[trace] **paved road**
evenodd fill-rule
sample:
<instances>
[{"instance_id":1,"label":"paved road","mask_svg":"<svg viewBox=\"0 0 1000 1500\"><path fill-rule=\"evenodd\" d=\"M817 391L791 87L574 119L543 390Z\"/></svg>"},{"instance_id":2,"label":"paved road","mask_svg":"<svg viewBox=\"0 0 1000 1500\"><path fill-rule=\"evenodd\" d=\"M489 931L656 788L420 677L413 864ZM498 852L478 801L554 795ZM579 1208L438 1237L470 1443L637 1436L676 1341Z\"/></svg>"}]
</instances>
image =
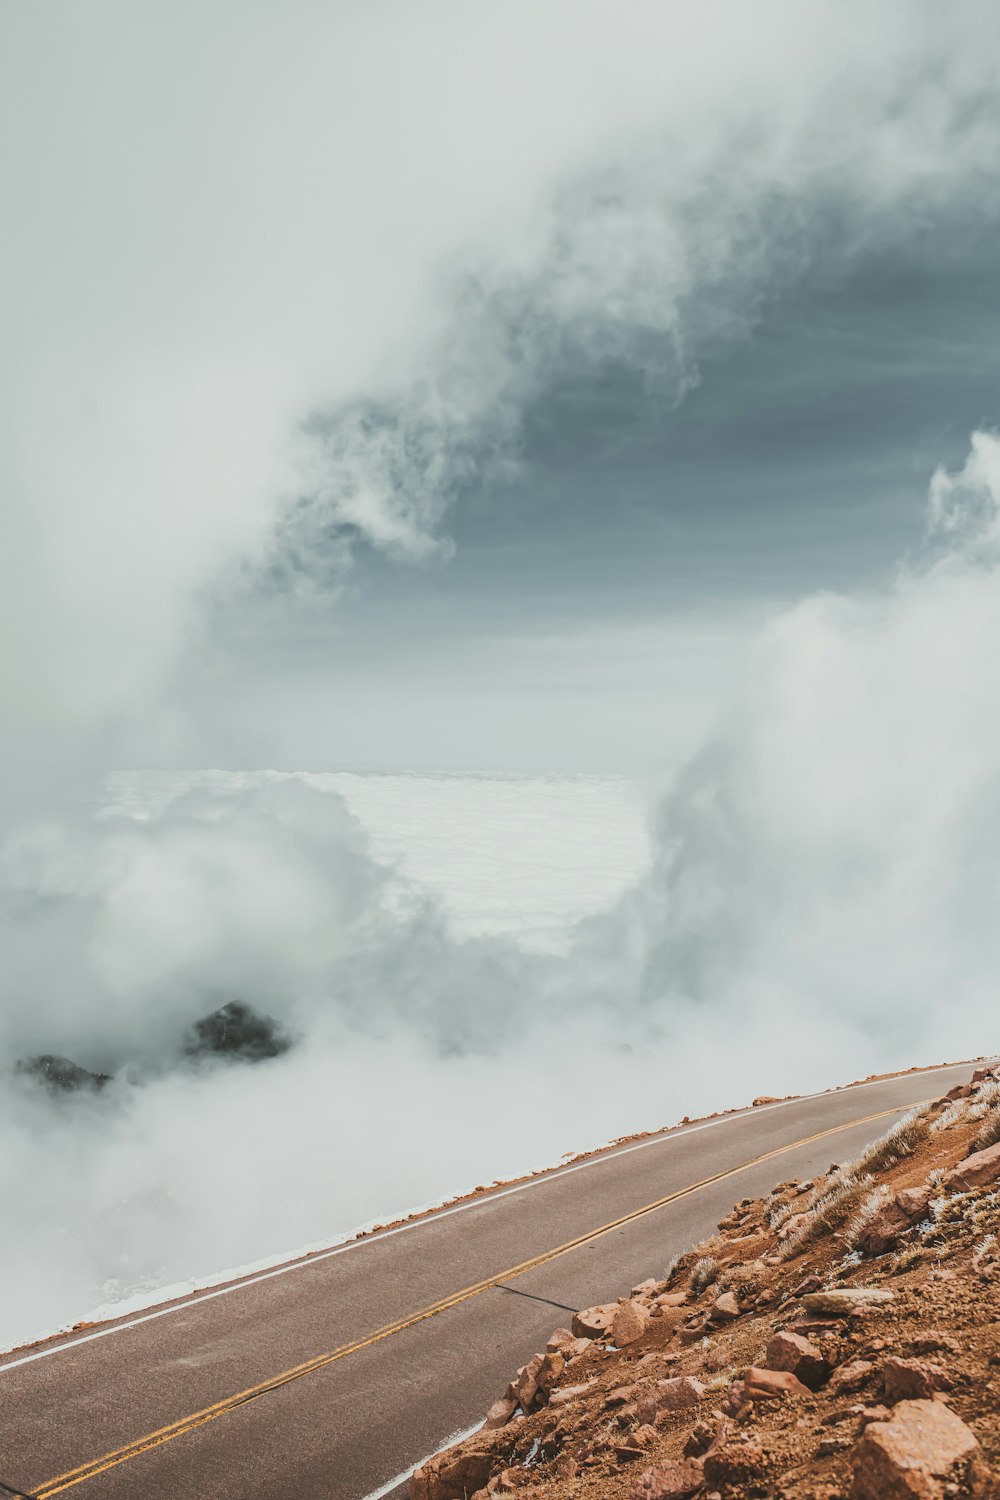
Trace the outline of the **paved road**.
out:
<instances>
[{"instance_id":1,"label":"paved road","mask_svg":"<svg viewBox=\"0 0 1000 1500\"><path fill-rule=\"evenodd\" d=\"M810 1175L852 1155L891 1124L893 1114L967 1079L972 1067L965 1065L855 1087L674 1130L303 1261L75 1338L71 1335L26 1355L0 1357L0 1480L45 1500L62 1492L84 1500L292 1500L353 1500L398 1493L391 1481L479 1419L514 1371L577 1308L614 1298L707 1234L738 1197L766 1192L780 1178Z\"/></svg>"}]
</instances>

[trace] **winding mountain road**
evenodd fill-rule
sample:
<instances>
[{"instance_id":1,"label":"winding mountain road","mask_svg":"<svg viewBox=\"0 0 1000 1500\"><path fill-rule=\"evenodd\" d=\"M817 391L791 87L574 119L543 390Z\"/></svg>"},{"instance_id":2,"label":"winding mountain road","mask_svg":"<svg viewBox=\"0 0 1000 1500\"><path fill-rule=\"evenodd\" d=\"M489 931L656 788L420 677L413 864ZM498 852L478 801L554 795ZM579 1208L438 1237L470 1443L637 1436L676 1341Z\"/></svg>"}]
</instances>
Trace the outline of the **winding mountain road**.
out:
<instances>
[{"instance_id":1,"label":"winding mountain road","mask_svg":"<svg viewBox=\"0 0 1000 1500\"><path fill-rule=\"evenodd\" d=\"M972 1067L965 1063L766 1106L664 1132L512 1186L495 1190L401 1226L144 1313L0 1358L0 1481L40 1500L64 1494L88 1500L354 1500L405 1493L405 1478L416 1463L479 1420L513 1373L576 1308L616 1298L709 1232L739 1197L763 1194L779 1179L812 1174L849 1157L890 1126L895 1115L968 1079Z\"/></svg>"}]
</instances>

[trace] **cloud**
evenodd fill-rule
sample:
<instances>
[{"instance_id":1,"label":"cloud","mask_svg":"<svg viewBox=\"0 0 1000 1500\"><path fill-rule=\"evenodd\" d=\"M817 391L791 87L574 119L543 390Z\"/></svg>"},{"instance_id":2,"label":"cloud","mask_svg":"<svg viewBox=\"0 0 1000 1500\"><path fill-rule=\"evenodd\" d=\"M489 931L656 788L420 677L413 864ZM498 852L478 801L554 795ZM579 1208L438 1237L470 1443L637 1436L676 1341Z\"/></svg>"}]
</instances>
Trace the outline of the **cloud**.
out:
<instances>
[{"instance_id":1,"label":"cloud","mask_svg":"<svg viewBox=\"0 0 1000 1500\"><path fill-rule=\"evenodd\" d=\"M507 940L458 938L435 903L374 857L337 795L287 777L225 778L154 808L108 813L74 839L57 830L6 853L4 943L31 1003L6 1018L5 1055L79 1044L83 1062L121 1069L104 1092L51 1102L23 1077L3 1094L2 1192L36 1227L30 1246L17 1249L0 1318L6 1339L34 1334L108 1300L151 1297L154 1289L348 1233L359 1224L622 1133L765 1093L822 1086L874 1070L987 1050L998 952L1000 738L992 656L1000 609L995 535L1000 505L1000 441L982 432L964 469L935 478L930 509L933 545L876 595L812 597L777 617L760 639L742 696L673 783L657 811L652 870L610 913L583 921L567 956L532 953ZM177 1054L184 1032L198 1015L233 997L276 1017L297 1042L286 1055L255 1067L187 1068ZM941 516L954 545L941 548Z\"/></svg>"},{"instance_id":2,"label":"cloud","mask_svg":"<svg viewBox=\"0 0 1000 1500\"><path fill-rule=\"evenodd\" d=\"M0 1338L24 1338L112 1299L338 1234L454 1188L701 1107L984 1044L996 964L996 715L991 644L996 638L996 442L980 435L964 473L934 481L935 554L875 598L810 598L765 633L742 700L678 778L660 809L655 870L618 911L586 925L566 961L494 940L457 941L439 908L377 861L339 800L299 784L194 792L147 820L103 814L82 799L145 723L168 759L199 743L173 695L177 676L225 677L226 632L263 597L333 594L359 545L418 562L447 557L450 509L478 485L500 495L534 401L569 369L626 362L656 400L679 400L713 340L737 336L810 265L837 263L942 223L988 222L995 211L996 118L983 105L994 69L989 7L870 7L863 18L829 4L635 8L571 4L485 11L454 5L318 9L299 5L64 7L58 28L29 4L5 6L0 139L29 143L2 156L5 363L0 458L7 531L0 561L6 737L0 774L0 919L4 956L0 1064L45 1048L120 1072L99 1095L52 1101L22 1076L0 1095L0 1194L33 1232L17 1238L0 1297ZM177 1057L189 1024L230 997L255 1002L297 1038L292 1051L258 1067L191 1071Z\"/></svg>"}]
</instances>

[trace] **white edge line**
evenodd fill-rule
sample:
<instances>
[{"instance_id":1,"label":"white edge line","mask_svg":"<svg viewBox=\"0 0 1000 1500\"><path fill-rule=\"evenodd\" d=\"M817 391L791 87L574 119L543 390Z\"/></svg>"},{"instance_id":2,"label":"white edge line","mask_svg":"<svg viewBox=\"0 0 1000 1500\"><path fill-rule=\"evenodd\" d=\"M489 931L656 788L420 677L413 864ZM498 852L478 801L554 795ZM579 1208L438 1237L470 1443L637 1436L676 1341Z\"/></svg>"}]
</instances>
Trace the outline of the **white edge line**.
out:
<instances>
[{"instance_id":1,"label":"white edge line","mask_svg":"<svg viewBox=\"0 0 1000 1500\"><path fill-rule=\"evenodd\" d=\"M201 1292L190 1298L51 1346L0 1364L0 1376L11 1370L141 1325L297 1270L307 1269L315 1264L376 1242L435 1223L446 1217L543 1185L553 1180L628 1154L735 1121L750 1115L756 1118L765 1112L824 1097L834 1098L861 1088L883 1085L894 1080L876 1079L871 1081L794 1097L773 1103L724 1114L699 1124L670 1128L665 1132L617 1150L601 1151L578 1163L540 1173L521 1183L467 1199L451 1207L433 1211L395 1227L350 1240L335 1247L246 1278L214 1290ZM904 1079L965 1069L969 1063L928 1068L896 1076ZM900 1110L912 1107L901 1103ZM853 1122L845 1121L845 1129Z\"/></svg>"},{"instance_id":2,"label":"white edge line","mask_svg":"<svg viewBox=\"0 0 1000 1500\"><path fill-rule=\"evenodd\" d=\"M363 1500L381 1500L399 1485L410 1478L416 1469L420 1467L434 1457L479 1431L483 1424L481 1420L469 1428L451 1434L439 1448L419 1459L377 1489L365 1496Z\"/></svg>"}]
</instances>

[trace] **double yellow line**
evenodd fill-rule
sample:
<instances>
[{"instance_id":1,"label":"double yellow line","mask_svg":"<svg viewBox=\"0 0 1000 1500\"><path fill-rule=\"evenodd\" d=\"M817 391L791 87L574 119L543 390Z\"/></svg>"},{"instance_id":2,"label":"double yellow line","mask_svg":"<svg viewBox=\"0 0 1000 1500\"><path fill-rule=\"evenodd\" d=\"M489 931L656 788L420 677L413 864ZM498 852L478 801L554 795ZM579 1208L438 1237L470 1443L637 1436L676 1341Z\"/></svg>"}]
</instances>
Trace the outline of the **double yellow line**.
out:
<instances>
[{"instance_id":1,"label":"double yellow line","mask_svg":"<svg viewBox=\"0 0 1000 1500\"><path fill-rule=\"evenodd\" d=\"M32 1492L40 1500L46 1500L205 1425L248 1402L331 1365L570 1252L685 1197L763 1163L836 1134L901 1113L904 1107L897 1106L859 1119L851 1120L782 1146L675 1191L562 1244L453 1293L432 1304L380 1328L364 1338L319 1355L163 1427L50 1480Z\"/></svg>"}]
</instances>

